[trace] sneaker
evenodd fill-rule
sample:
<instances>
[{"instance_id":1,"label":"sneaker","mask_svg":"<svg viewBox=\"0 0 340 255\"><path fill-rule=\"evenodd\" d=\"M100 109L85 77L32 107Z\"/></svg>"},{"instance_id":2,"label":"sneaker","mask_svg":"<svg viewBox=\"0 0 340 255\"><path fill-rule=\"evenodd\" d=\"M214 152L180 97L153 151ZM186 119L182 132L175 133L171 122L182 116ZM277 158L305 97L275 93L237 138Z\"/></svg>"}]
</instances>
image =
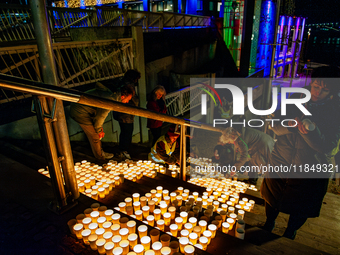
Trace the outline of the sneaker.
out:
<instances>
[{"instance_id":1,"label":"sneaker","mask_svg":"<svg viewBox=\"0 0 340 255\"><path fill-rule=\"evenodd\" d=\"M114 154L110 153L109 153L102 151L102 155L105 159L109 159L113 158Z\"/></svg>"},{"instance_id":2,"label":"sneaker","mask_svg":"<svg viewBox=\"0 0 340 255\"><path fill-rule=\"evenodd\" d=\"M130 161L131 157L130 154L126 151L124 151L120 154L127 159L129 159Z\"/></svg>"}]
</instances>

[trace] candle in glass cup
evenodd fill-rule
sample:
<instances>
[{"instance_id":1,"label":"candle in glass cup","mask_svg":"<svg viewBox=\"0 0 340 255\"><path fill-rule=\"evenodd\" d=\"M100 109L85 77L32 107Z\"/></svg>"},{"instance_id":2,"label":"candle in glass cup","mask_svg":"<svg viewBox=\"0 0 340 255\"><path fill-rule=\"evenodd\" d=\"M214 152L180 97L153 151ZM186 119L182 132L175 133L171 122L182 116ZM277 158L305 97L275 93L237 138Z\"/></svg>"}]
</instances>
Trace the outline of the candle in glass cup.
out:
<instances>
[{"instance_id":1,"label":"candle in glass cup","mask_svg":"<svg viewBox=\"0 0 340 255\"><path fill-rule=\"evenodd\" d=\"M122 240L127 240L127 238L129 234L129 230L126 228L122 228L119 230L119 234L122 238Z\"/></svg>"},{"instance_id":2,"label":"candle in glass cup","mask_svg":"<svg viewBox=\"0 0 340 255\"><path fill-rule=\"evenodd\" d=\"M148 206L144 206L142 207L143 215L144 219L148 218L146 217L150 215L149 214L150 207Z\"/></svg>"},{"instance_id":3,"label":"candle in glass cup","mask_svg":"<svg viewBox=\"0 0 340 255\"><path fill-rule=\"evenodd\" d=\"M119 245L123 250L122 254L128 254L129 250L129 241L127 240L122 240L119 244Z\"/></svg>"},{"instance_id":4,"label":"candle in glass cup","mask_svg":"<svg viewBox=\"0 0 340 255\"><path fill-rule=\"evenodd\" d=\"M166 226L169 226L170 224L171 218L171 214L168 212L167 212L163 214L163 218Z\"/></svg>"},{"instance_id":5,"label":"candle in glass cup","mask_svg":"<svg viewBox=\"0 0 340 255\"><path fill-rule=\"evenodd\" d=\"M140 202L141 203L141 207L148 205L147 204L147 198L144 196L140 197L139 203Z\"/></svg>"},{"instance_id":6,"label":"candle in glass cup","mask_svg":"<svg viewBox=\"0 0 340 255\"><path fill-rule=\"evenodd\" d=\"M180 251L182 253L184 253L184 247L188 245L189 243L189 239L186 237L182 237L179 239Z\"/></svg>"},{"instance_id":7,"label":"candle in glass cup","mask_svg":"<svg viewBox=\"0 0 340 255\"><path fill-rule=\"evenodd\" d=\"M168 208L168 212L171 214L171 219L174 219L176 215L176 208L172 206Z\"/></svg>"},{"instance_id":8,"label":"candle in glass cup","mask_svg":"<svg viewBox=\"0 0 340 255\"><path fill-rule=\"evenodd\" d=\"M139 210L135 211L135 213L136 219L142 221L143 219L143 214L142 210Z\"/></svg>"},{"instance_id":9,"label":"candle in glass cup","mask_svg":"<svg viewBox=\"0 0 340 255\"><path fill-rule=\"evenodd\" d=\"M140 238L145 236L147 235L147 231L148 227L145 225L140 225L138 228L139 238L140 236Z\"/></svg>"},{"instance_id":10,"label":"candle in glass cup","mask_svg":"<svg viewBox=\"0 0 340 255\"><path fill-rule=\"evenodd\" d=\"M112 222L114 224L119 224L120 216L120 214L116 213L111 216Z\"/></svg>"},{"instance_id":11,"label":"candle in glass cup","mask_svg":"<svg viewBox=\"0 0 340 255\"><path fill-rule=\"evenodd\" d=\"M112 240L112 241L115 245L115 247L118 247L120 242L122 239L123 238L119 235L114 235L111 240Z\"/></svg>"},{"instance_id":12,"label":"candle in glass cup","mask_svg":"<svg viewBox=\"0 0 340 255\"><path fill-rule=\"evenodd\" d=\"M179 230L183 229L182 228L183 222L183 218L181 217L176 217L175 220L176 225L177 225Z\"/></svg>"},{"instance_id":13,"label":"candle in glass cup","mask_svg":"<svg viewBox=\"0 0 340 255\"><path fill-rule=\"evenodd\" d=\"M162 248L162 243L158 241L157 241L153 243L152 246L152 250L155 251L155 255L161 255L161 252L160 252Z\"/></svg>"},{"instance_id":14,"label":"candle in glass cup","mask_svg":"<svg viewBox=\"0 0 340 255\"><path fill-rule=\"evenodd\" d=\"M183 192L183 187L178 187L177 190L177 191L180 196Z\"/></svg>"},{"instance_id":15,"label":"candle in glass cup","mask_svg":"<svg viewBox=\"0 0 340 255\"><path fill-rule=\"evenodd\" d=\"M89 245L88 237L91 235L91 230L87 229L84 230L83 231L82 229L81 234L84 244Z\"/></svg>"},{"instance_id":16,"label":"candle in glass cup","mask_svg":"<svg viewBox=\"0 0 340 255\"><path fill-rule=\"evenodd\" d=\"M146 217L146 219L148 223L148 225L152 226L153 228L154 224L154 221L155 219L153 215L150 215Z\"/></svg>"},{"instance_id":17,"label":"candle in glass cup","mask_svg":"<svg viewBox=\"0 0 340 255\"><path fill-rule=\"evenodd\" d=\"M93 250L97 250L96 242L98 239L97 235L93 234L92 234L88 237L89 245L90 243L90 248Z\"/></svg>"},{"instance_id":18,"label":"candle in glass cup","mask_svg":"<svg viewBox=\"0 0 340 255\"><path fill-rule=\"evenodd\" d=\"M186 212L182 212L181 211L180 216L183 220L183 224L185 224L187 221L188 217L188 213Z\"/></svg>"},{"instance_id":19,"label":"candle in glass cup","mask_svg":"<svg viewBox=\"0 0 340 255\"><path fill-rule=\"evenodd\" d=\"M181 206L182 204L182 200L183 200L182 196L177 196L176 199L178 202L178 206Z\"/></svg>"},{"instance_id":20,"label":"candle in glass cup","mask_svg":"<svg viewBox=\"0 0 340 255\"><path fill-rule=\"evenodd\" d=\"M92 234L95 234L96 229L98 228L98 224L96 223L90 223L88 227L91 231Z\"/></svg>"},{"instance_id":21,"label":"candle in glass cup","mask_svg":"<svg viewBox=\"0 0 340 255\"><path fill-rule=\"evenodd\" d=\"M156 187L157 194L158 193L162 193L163 189L163 187L161 186L160 186Z\"/></svg>"},{"instance_id":22,"label":"candle in glass cup","mask_svg":"<svg viewBox=\"0 0 340 255\"><path fill-rule=\"evenodd\" d=\"M160 202L162 198L162 193L158 193L156 194L155 195L155 199L157 199L157 203L156 201L157 204L160 203Z\"/></svg>"},{"instance_id":23,"label":"candle in glass cup","mask_svg":"<svg viewBox=\"0 0 340 255\"><path fill-rule=\"evenodd\" d=\"M227 221L226 222L230 224L229 230L231 230L233 228L235 221L235 220L231 218L227 218Z\"/></svg>"},{"instance_id":24,"label":"candle in glass cup","mask_svg":"<svg viewBox=\"0 0 340 255\"><path fill-rule=\"evenodd\" d=\"M98 239L96 242L96 244L99 254L104 254L106 253L105 250L104 246L106 242L105 239Z\"/></svg>"},{"instance_id":25,"label":"candle in glass cup","mask_svg":"<svg viewBox=\"0 0 340 255\"><path fill-rule=\"evenodd\" d=\"M153 189L149 192L151 193L151 197L154 198L157 193L157 190Z\"/></svg>"},{"instance_id":26,"label":"candle in glass cup","mask_svg":"<svg viewBox=\"0 0 340 255\"><path fill-rule=\"evenodd\" d=\"M108 242L111 240L111 239L113 235L112 232L105 232L103 235L103 239L107 240L105 241Z\"/></svg>"},{"instance_id":27,"label":"candle in glass cup","mask_svg":"<svg viewBox=\"0 0 340 255\"><path fill-rule=\"evenodd\" d=\"M184 225L184 229L188 230L189 232L190 233L191 233L193 229L193 225L190 223L185 223Z\"/></svg>"},{"instance_id":28,"label":"candle in glass cup","mask_svg":"<svg viewBox=\"0 0 340 255\"><path fill-rule=\"evenodd\" d=\"M99 217L97 220L97 221L99 228L102 228L103 223L106 222L106 217Z\"/></svg>"},{"instance_id":29,"label":"candle in glass cup","mask_svg":"<svg viewBox=\"0 0 340 255\"><path fill-rule=\"evenodd\" d=\"M126 210L126 203L122 202L118 204L119 207L121 212L125 212Z\"/></svg>"},{"instance_id":30,"label":"candle in glass cup","mask_svg":"<svg viewBox=\"0 0 340 255\"><path fill-rule=\"evenodd\" d=\"M223 222L222 225L222 232L224 233L228 233L229 232L230 224L226 222Z\"/></svg>"},{"instance_id":31,"label":"candle in glass cup","mask_svg":"<svg viewBox=\"0 0 340 255\"><path fill-rule=\"evenodd\" d=\"M125 198L125 200L124 200L126 204L126 206L132 206L133 201L131 197L127 197L129 198Z\"/></svg>"},{"instance_id":32,"label":"candle in glass cup","mask_svg":"<svg viewBox=\"0 0 340 255\"><path fill-rule=\"evenodd\" d=\"M106 231L110 231L113 232L111 230L112 222L105 222L102 224L102 228Z\"/></svg>"},{"instance_id":33,"label":"candle in glass cup","mask_svg":"<svg viewBox=\"0 0 340 255\"><path fill-rule=\"evenodd\" d=\"M197 234L192 232L192 233L189 234L189 238L190 242L194 245L197 243L198 235Z\"/></svg>"},{"instance_id":34,"label":"candle in glass cup","mask_svg":"<svg viewBox=\"0 0 340 255\"><path fill-rule=\"evenodd\" d=\"M122 217L121 219L120 217L119 223L121 228L127 228L127 223L129 220L130 219L126 217Z\"/></svg>"},{"instance_id":35,"label":"candle in glass cup","mask_svg":"<svg viewBox=\"0 0 340 255\"><path fill-rule=\"evenodd\" d=\"M192 223L192 225L194 228L197 224L197 218L193 217L190 217L188 221L191 225Z\"/></svg>"},{"instance_id":36,"label":"candle in glass cup","mask_svg":"<svg viewBox=\"0 0 340 255\"><path fill-rule=\"evenodd\" d=\"M155 209L153 212L154 216L156 221L160 219L161 217L161 210L159 209Z\"/></svg>"},{"instance_id":37,"label":"candle in glass cup","mask_svg":"<svg viewBox=\"0 0 340 255\"><path fill-rule=\"evenodd\" d=\"M145 236L140 239L141 243L144 247L144 250L149 250L150 248L151 238L149 236Z\"/></svg>"},{"instance_id":38,"label":"candle in glass cup","mask_svg":"<svg viewBox=\"0 0 340 255\"><path fill-rule=\"evenodd\" d=\"M170 231L172 235L172 236L177 237L178 230L178 226L175 224L171 224L169 227Z\"/></svg>"},{"instance_id":39,"label":"candle in glass cup","mask_svg":"<svg viewBox=\"0 0 340 255\"><path fill-rule=\"evenodd\" d=\"M202 233L206 230L207 224L208 223L204 220L200 220L198 223L198 224L201 228L202 229Z\"/></svg>"},{"instance_id":40,"label":"candle in glass cup","mask_svg":"<svg viewBox=\"0 0 340 255\"><path fill-rule=\"evenodd\" d=\"M194 255L195 248L193 247L195 246L189 245L188 245L184 247L184 254L187 255Z\"/></svg>"},{"instance_id":41,"label":"candle in glass cup","mask_svg":"<svg viewBox=\"0 0 340 255\"><path fill-rule=\"evenodd\" d=\"M143 255L144 251L144 246L140 244L139 244L135 245L135 246L133 250L137 255Z\"/></svg>"},{"instance_id":42,"label":"candle in glass cup","mask_svg":"<svg viewBox=\"0 0 340 255\"><path fill-rule=\"evenodd\" d=\"M131 220L126 223L126 227L129 231L130 234L133 233L137 232L136 231L136 222L132 220Z\"/></svg>"},{"instance_id":43,"label":"candle in glass cup","mask_svg":"<svg viewBox=\"0 0 340 255\"><path fill-rule=\"evenodd\" d=\"M78 214L76 217L77 223L82 223L82 220L86 217L85 214Z\"/></svg>"},{"instance_id":44,"label":"candle in glass cup","mask_svg":"<svg viewBox=\"0 0 340 255\"><path fill-rule=\"evenodd\" d=\"M175 199L176 201L176 196L178 195L174 192L172 193L170 193L170 198L172 203Z\"/></svg>"},{"instance_id":45,"label":"candle in glass cup","mask_svg":"<svg viewBox=\"0 0 340 255\"><path fill-rule=\"evenodd\" d=\"M95 234L98 236L98 240L99 239L103 238L103 234L105 233L105 229L101 228L99 228L95 230Z\"/></svg>"},{"instance_id":46,"label":"candle in glass cup","mask_svg":"<svg viewBox=\"0 0 340 255\"><path fill-rule=\"evenodd\" d=\"M134 246L138 244L138 240L136 239L138 239L138 235L134 233L129 235L127 240L128 240L130 245L130 249L133 250Z\"/></svg>"},{"instance_id":47,"label":"candle in glass cup","mask_svg":"<svg viewBox=\"0 0 340 255\"><path fill-rule=\"evenodd\" d=\"M82 222L84 229L88 229L89 225L92 221L92 218L88 217L87 217L83 219ZM76 224L76 222L74 219L75 223L72 227Z\"/></svg>"},{"instance_id":48,"label":"candle in glass cup","mask_svg":"<svg viewBox=\"0 0 340 255\"><path fill-rule=\"evenodd\" d=\"M250 212L250 207L248 206L244 206L243 210L244 208L244 211Z\"/></svg>"},{"instance_id":49,"label":"candle in glass cup","mask_svg":"<svg viewBox=\"0 0 340 255\"><path fill-rule=\"evenodd\" d=\"M214 224L210 224L209 226L208 224L208 229L212 234L211 238L214 238L216 234L217 226Z\"/></svg>"},{"instance_id":50,"label":"candle in glass cup","mask_svg":"<svg viewBox=\"0 0 340 255\"><path fill-rule=\"evenodd\" d=\"M107 221L111 221L112 218L111 217L113 214L113 210L109 209L110 210L106 210L104 213L104 217L106 217Z\"/></svg>"},{"instance_id":51,"label":"candle in glass cup","mask_svg":"<svg viewBox=\"0 0 340 255\"><path fill-rule=\"evenodd\" d=\"M133 203L134 210L136 211L140 210L140 203L141 202L137 201Z\"/></svg>"},{"instance_id":52,"label":"candle in glass cup","mask_svg":"<svg viewBox=\"0 0 340 255\"><path fill-rule=\"evenodd\" d=\"M208 244L209 246L212 236L212 235L211 231L207 230L203 232L202 235L206 237L208 240Z\"/></svg>"},{"instance_id":53,"label":"candle in glass cup","mask_svg":"<svg viewBox=\"0 0 340 255\"><path fill-rule=\"evenodd\" d=\"M202 236L199 238L199 242L202 246L202 249L205 250L207 249L208 242L208 238L204 237L206 236Z\"/></svg>"},{"instance_id":54,"label":"candle in glass cup","mask_svg":"<svg viewBox=\"0 0 340 255\"><path fill-rule=\"evenodd\" d=\"M171 253L171 248L169 247L162 247L160 253L161 251L161 255L170 255Z\"/></svg>"},{"instance_id":55,"label":"candle in glass cup","mask_svg":"<svg viewBox=\"0 0 340 255\"><path fill-rule=\"evenodd\" d=\"M119 234L120 224L112 224L111 229L111 230L113 234L114 235L118 235Z\"/></svg>"},{"instance_id":56,"label":"candle in glass cup","mask_svg":"<svg viewBox=\"0 0 340 255\"><path fill-rule=\"evenodd\" d=\"M165 202L164 204L160 204L161 213L163 214L167 212L167 205Z\"/></svg>"},{"instance_id":57,"label":"candle in glass cup","mask_svg":"<svg viewBox=\"0 0 340 255\"><path fill-rule=\"evenodd\" d=\"M157 220L156 223L158 228L162 231L164 231L164 228L165 224L164 220L160 219L161 220Z\"/></svg>"},{"instance_id":58,"label":"candle in glass cup","mask_svg":"<svg viewBox=\"0 0 340 255\"><path fill-rule=\"evenodd\" d=\"M86 217L92 217L90 215L93 210L92 208L88 208L84 210L84 213Z\"/></svg>"},{"instance_id":59,"label":"candle in glass cup","mask_svg":"<svg viewBox=\"0 0 340 255\"><path fill-rule=\"evenodd\" d=\"M135 202L139 202L140 194L139 193L135 193L131 196L133 197L133 201Z\"/></svg>"}]
</instances>

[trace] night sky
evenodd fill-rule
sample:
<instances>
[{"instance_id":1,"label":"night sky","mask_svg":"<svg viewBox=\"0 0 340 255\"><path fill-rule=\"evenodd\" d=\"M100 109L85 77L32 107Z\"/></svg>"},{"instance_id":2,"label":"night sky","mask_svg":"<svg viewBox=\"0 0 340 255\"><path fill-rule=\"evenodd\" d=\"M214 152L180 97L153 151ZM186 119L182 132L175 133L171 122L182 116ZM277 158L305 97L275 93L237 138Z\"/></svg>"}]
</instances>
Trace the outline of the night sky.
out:
<instances>
[{"instance_id":1,"label":"night sky","mask_svg":"<svg viewBox=\"0 0 340 255\"><path fill-rule=\"evenodd\" d=\"M295 0L295 7L296 5L295 14L297 16L302 16L308 18L307 23L328 22L340 22L340 1L338 0Z\"/></svg>"}]
</instances>

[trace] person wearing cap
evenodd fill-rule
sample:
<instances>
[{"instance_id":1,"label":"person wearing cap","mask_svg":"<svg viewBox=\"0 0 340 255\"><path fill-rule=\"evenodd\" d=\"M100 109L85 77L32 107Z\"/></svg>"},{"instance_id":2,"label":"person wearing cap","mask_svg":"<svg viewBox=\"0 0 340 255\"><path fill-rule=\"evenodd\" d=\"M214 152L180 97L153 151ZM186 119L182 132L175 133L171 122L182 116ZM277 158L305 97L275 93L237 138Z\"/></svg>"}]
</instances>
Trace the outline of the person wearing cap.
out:
<instances>
[{"instance_id":1,"label":"person wearing cap","mask_svg":"<svg viewBox=\"0 0 340 255\"><path fill-rule=\"evenodd\" d=\"M276 121L274 126L269 128L277 135L277 140L269 162L272 167L281 167L285 166L288 169L297 169L288 172L280 171L271 171L266 173L261 188L261 194L265 201L265 208L267 219L263 227L265 230L272 231L275 225L275 221L279 213L282 212L290 215L287 227L283 235L288 238L294 239L299 228L310 218L319 216L324 197L327 191L329 178L331 174L329 172L331 164L335 165L334 156L339 151L340 131L340 119L339 117L340 107L338 79L333 78L340 77L340 73L338 67L332 67L324 66L314 70L312 74L312 78L310 86L305 87L311 92L311 100L303 106L312 114L309 116L304 116L302 112L294 105L289 105L286 116L282 116L282 119L293 119L287 126L282 126L280 121ZM306 95L295 93L290 98L301 98ZM326 171L317 171L317 166L326 166ZM279 113L276 113L274 119L280 119Z\"/></svg>"},{"instance_id":2,"label":"person wearing cap","mask_svg":"<svg viewBox=\"0 0 340 255\"><path fill-rule=\"evenodd\" d=\"M106 118L110 111L110 110L94 107L92 107L80 104L72 103L70 107L70 114L71 118L75 120L80 126L86 135L90 143L92 151L96 159L103 160L112 158L115 155L103 151L101 141L105 134L103 129L103 125ZM86 93L92 95L112 100L123 103L128 103L131 99L135 91L128 87L124 87L118 92L113 93L108 87L98 82L97 82L94 89L86 91Z\"/></svg>"},{"instance_id":3,"label":"person wearing cap","mask_svg":"<svg viewBox=\"0 0 340 255\"><path fill-rule=\"evenodd\" d=\"M175 126L171 126L167 133L159 138L151 149L151 151L149 154L149 160L151 160L155 162L155 163L170 164L174 164L179 163L180 159L180 147L178 142L177 141L179 134L178 132L175 132Z\"/></svg>"}]
</instances>

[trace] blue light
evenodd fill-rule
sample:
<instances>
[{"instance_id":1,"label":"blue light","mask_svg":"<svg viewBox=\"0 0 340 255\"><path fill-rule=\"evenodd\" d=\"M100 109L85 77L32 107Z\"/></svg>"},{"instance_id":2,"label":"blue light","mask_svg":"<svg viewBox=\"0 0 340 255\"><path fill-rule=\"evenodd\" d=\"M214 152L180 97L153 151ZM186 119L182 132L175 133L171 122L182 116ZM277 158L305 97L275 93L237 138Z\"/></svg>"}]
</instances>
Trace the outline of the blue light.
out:
<instances>
[{"instance_id":1,"label":"blue light","mask_svg":"<svg viewBox=\"0 0 340 255\"><path fill-rule=\"evenodd\" d=\"M197 0L187 0L186 13L186 14L197 15Z\"/></svg>"},{"instance_id":2,"label":"blue light","mask_svg":"<svg viewBox=\"0 0 340 255\"><path fill-rule=\"evenodd\" d=\"M83 9L87 6L85 6L85 1L84 0L80 0L80 8L84 8Z\"/></svg>"},{"instance_id":3,"label":"blue light","mask_svg":"<svg viewBox=\"0 0 340 255\"><path fill-rule=\"evenodd\" d=\"M67 8L68 8L68 1L66 0L64 0L64 7Z\"/></svg>"},{"instance_id":4,"label":"blue light","mask_svg":"<svg viewBox=\"0 0 340 255\"><path fill-rule=\"evenodd\" d=\"M264 0L261 5L261 13L259 29L259 33L257 50L256 63L256 69L260 69L264 68L264 76L266 77L270 75L270 70L272 51L272 45L274 41L275 23L275 6L271 0Z\"/></svg>"}]
</instances>

